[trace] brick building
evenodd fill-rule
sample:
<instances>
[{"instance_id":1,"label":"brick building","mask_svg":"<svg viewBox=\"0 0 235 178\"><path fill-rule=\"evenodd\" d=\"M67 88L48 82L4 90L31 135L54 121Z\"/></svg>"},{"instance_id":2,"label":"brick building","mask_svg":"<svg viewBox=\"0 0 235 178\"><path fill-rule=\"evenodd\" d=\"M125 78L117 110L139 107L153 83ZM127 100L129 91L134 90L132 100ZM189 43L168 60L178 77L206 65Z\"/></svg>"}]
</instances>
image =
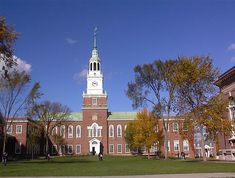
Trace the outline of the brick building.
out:
<instances>
[{"instance_id":1,"label":"brick building","mask_svg":"<svg viewBox=\"0 0 235 178\"><path fill-rule=\"evenodd\" d=\"M66 124L59 127L55 127L52 132L53 135L60 135L64 138L63 144L57 144L53 136L51 136L51 143L50 150L51 154L66 154L85 155L93 153L99 154L101 148L105 154L122 155L127 155L131 154L130 150L124 139L124 133L129 121L136 119L136 112L109 112L107 103L108 97L107 93L104 89L103 84L103 78L102 67L96 44L96 34L94 34L94 44L91 56L89 60L87 76L87 84L86 91L84 91L82 97L83 101L82 108L82 112L75 112L70 115ZM175 157L179 156L181 152L185 152L187 157L194 157L194 147L193 149L194 142L193 135L191 139L182 139L178 131L183 127L183 121L175 117L171 117L168 127L168 146L169 156ZM20 145L25 145L26 149L24 153L29 153L29 151L27 152L27 139L26 126L32 121L26 120L22 122L22 127L18 126L20 122L13 122L12 131L11 135L14 135ZM157 149L153 144L152 152L153 154L157 150L164 152L163 147ZM21 128L22 137L14 132ZM162 120L164 117L159 121L160 129L162 128ZM21 147L21 154L24 151ZM38 151L40 150L38 145Z\"/></svg>"},{"instance_id":2,"label":"brick building","mask_svg":"<svg viewBox=\"0 0 235 178\"><path fill-rule=\"evenodd\" d=\"M216 80L216 84L220 89L220 91L229 102L228 110L224 113L226 118L231 119L234 123L235 119L235 66L233 67L221 75L217 81ZM232 131L231 135L220 134L219 138L220 156L221 159L231 159L235 160L235 133L233 132Z\"/></svg>"}]
</instances>

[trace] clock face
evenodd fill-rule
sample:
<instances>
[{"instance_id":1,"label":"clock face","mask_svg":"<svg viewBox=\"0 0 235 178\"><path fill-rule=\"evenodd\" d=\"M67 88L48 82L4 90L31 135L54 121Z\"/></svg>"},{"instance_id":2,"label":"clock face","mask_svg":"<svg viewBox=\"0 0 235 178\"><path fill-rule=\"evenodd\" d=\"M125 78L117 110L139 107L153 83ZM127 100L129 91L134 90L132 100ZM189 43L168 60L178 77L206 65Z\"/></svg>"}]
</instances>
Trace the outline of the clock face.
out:
<instances>
[{"instance_id":1,"label":"clock face","mask_svg":"<svg viewBox=\"0 0 235 178\"><path fill-rule=\"evenodd\" d=\"M92 86L96 87L98 84L98 82L97 81L93 81L92 84Z\"/></svg>"}]
</instances>

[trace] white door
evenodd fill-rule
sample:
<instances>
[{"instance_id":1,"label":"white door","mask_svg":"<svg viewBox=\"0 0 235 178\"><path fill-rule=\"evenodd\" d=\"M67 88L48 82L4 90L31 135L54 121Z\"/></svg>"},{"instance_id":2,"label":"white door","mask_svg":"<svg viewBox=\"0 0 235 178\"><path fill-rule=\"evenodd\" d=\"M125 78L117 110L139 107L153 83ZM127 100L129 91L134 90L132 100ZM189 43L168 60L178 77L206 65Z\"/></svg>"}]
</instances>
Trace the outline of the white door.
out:
<instances>
[{"instance_id":1,"label":"white door","mask_svg":"<svg viewBox=\"0 0 235 178\"><path fill-rule=\"evenodd\" d=\"M90 140L89 143L89 151L92 152L93 152L94 149L96 155L98 155L100 151L100 141L99 140L94 138L95 139Z\"/></svg>"}]
</instances>

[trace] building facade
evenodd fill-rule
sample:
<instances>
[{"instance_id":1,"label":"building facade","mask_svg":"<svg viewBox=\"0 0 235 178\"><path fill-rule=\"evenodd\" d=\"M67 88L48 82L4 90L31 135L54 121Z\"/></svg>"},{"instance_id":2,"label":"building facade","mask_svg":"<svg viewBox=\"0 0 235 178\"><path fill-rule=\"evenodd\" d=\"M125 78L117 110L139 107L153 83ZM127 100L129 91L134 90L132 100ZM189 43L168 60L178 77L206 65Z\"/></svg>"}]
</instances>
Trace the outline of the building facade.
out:
<instances>
[{"instance_id":1,"label":"building facade","mask_svg":"<svg viewBox=\"0 0 235 178\"><path fill-rule=\"evenodd\" d=\"M234 122L235 120L235 66L233 67L221 75L217 81L216 80L216 84L220 89L220 91L223 95L226 100L228 100L229 105L228 106L228 110L224 112L225 118L226 118L232 121L232 127L235 128ZM235 160L235 134L233 130L230 135L220 134L219 137L219 146L220 150L219 155L220 159L226 159Z\"/></svg>"},{"instance_id":2,"label":"building facade","mask_svg":"<svg viewBox=\"0 0 235 178\"><path fill-rule=\"evenodd\" d=\"M132 153L128 145L125 141L124 134L129 121L135 120L137 113L135 112L108 112L108 97L107 93L104 89L104 80L102 70L102 65L96 43L96 34L94 34L94 39L92 53L88 63L87 82L86 91L83 92L82 97L83 102L82 107L82 112L71 113L70 117L68 119L66 124L61 126L55 127L52 132L51 139L50 153L62 155L65 154L83 155L94 154L99 154L102 149L103 154L116 155L129 155ZM180 131L183 127L183 120L178 119L175 117L170 117L168 125L168 155L172 157L179 157L182 151L185 153L187 157L194 157L194 143L192 130L183 130L192 134L191 138L183 139L180 134ZM12 133L21 145L26 145L27 149L27 133L25 133L24 126L22 126L22 131L23 135L26 140L22 139L16 134ZM156 153L158 151L164 152L164 147L158 148L154 144L151 150L152 154ZM63 141L59 144L52 135L59 135L63 137ZM162 125L164 117L159 120L159 129L162 129L163 125ZM19 129L19 126L13 125L13 131ZM26 150L25 154L30 152ZM144 148L142 153L145 153Z\"/></svg>"}]
</instances>

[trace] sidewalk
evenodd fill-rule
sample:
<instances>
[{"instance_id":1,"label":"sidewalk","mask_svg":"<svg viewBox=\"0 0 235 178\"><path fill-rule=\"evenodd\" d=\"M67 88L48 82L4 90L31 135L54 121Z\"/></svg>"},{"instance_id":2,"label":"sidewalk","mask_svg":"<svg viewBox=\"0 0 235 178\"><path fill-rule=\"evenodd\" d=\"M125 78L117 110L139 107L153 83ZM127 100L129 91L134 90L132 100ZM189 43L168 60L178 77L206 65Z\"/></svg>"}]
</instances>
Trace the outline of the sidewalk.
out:
<instances>
[{"instance_id":1,"label":"sidewalk","mask_svg":"<svg viewBox=\"0 0 235 178\"><path fill-rule=\"evenodd\" d=\"M43 177L21 177L24 178L235 178L235 173L195 173L193 174L169 174L151 175L142 175L124 176L61 176L55 177L57 176ZM6 178L17 178L15 177L3 177Z\"/></svg>"}]
</instances>

